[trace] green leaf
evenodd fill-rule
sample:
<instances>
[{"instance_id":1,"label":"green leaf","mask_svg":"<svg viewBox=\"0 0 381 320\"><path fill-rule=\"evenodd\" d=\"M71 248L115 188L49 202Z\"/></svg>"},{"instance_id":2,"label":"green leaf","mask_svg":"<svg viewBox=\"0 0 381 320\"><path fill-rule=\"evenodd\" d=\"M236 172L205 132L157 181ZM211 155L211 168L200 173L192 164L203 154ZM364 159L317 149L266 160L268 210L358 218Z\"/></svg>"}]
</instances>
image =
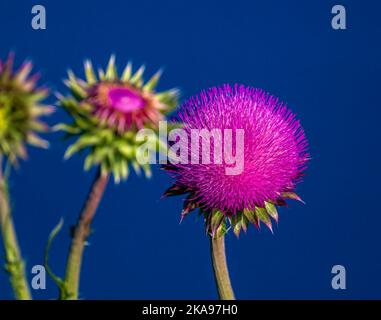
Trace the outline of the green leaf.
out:
<instances>
[{"instance_id":1,"label":"green leaf","mask_svg":"<svg viewBox=\"0 0 381 320\"><path fill-rule=\"evenodd\" d=\"M49 275L61 290L63 290L64 286L64 281L60 278L54 274L49 265L49 254L51 247L53 241L58 234L62 228L64 221L62 217L59 222L54 228L51 232L48 238L47 244L45 248L44 259L44 265L46 270Z\"/></svg>"}]
</instances>

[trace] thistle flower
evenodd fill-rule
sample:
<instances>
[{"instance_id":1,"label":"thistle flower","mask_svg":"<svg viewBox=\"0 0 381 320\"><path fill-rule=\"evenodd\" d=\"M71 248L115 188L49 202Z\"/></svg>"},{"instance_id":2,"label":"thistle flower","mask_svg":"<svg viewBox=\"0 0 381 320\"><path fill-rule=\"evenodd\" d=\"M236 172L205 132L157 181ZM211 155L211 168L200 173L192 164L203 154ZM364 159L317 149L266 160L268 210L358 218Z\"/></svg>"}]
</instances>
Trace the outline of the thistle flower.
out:
<instances>
[{"instance_id":1,"label":"thistle flower","mask_svg":"<svg viewBox=\"0 0 381 320\"><path fill-rule=\"evenodd\" d=\"M50 106L43 105L41 101L47 97L49 91L45 88L37 87L38 74L29 76L33 66L31 62L26 62L16 71L13 70L13 65L14 55L12 52L4 62L0 60L0 154L8 158L11 163L17 164L19 158L26 159L27 153L25 143L44 148L48 148L48 142L40 138L36 133L48 131L48 127L39 120L40 116L51 114L55 110Z\"/></svg>"},{"instance_id":2,"label":"thistle flower","mask_svg":"<svg viewBox=\"0 0 381 320\"><path fill-rule=\"evenodd\" d=\"M214 238L226 233L229 223L237 237L242 229L246 232L249 222L259 228L261 221L272 230L271 218L278 220L277 206L286 205L286 199L302 200L295 192L295 186L302 176L308 156L306 151L307 143L303 130L293 114L276 98L259 89L235 84L233 88L228 85L209 89L185 102L178 113L189 135L190 129L234 129L244 129L244 146L242 151L233 146L233 152L243 152L244 170L240 175L226 175L225 171L226 163L218 164L181 164L169 164L164 167L176 179L175 184L166 191L165 196L187 194L181 217L198 208L205 218L207 232ZM202 155L200 150L196 157ZM212 143L210 149L214 150Z\"/></svg>"},{"instance_id":3,"label":"thistle flower","mask_svg":"<svg viewBox=\"0 0 381 320\"><path fill-rule=\"evenodd\" d=\"M6 61L0 61L0 234L3 240L5 259L5 269L9 274L10 282L12 286L14 294L17 299L27 300L31 299L31 295L27 278L25 272L25 268L18 242L12 216L11 207L9 203L8 176L8 170L3 171L3 159L7 158L9 164L17 165L20 158L23 159L27 158L26 144L30 144L36 146L45 148L48 147L48 142L40 138L36 133L48 131L48 127L39 120L40 116L47 115L53 112L54 108L43 104L42 100L46 98L48 94L48 89L37 87L38 75L30 76L32 66L32 62L26 62L16 71L13 70L14 53L10 53Z\"/></svg>"},{"instance_id":4,"label":"thistle flower","mask_svg":"<svg viewBox=\"0 0 381 320\"><path fill-rule=\"evenodd\" d=\"M175 183L165 192L165 196L187 194L182 212L182 218L197 208L204 217L207 232L210 237L211 254L215 279L220 299L227 300L235 299L230 279L226 260L224 236L230 225L237 237L242 229L246 232L249 222L259 228L261 221L272 230L271 218L278 220L277 206L286 204L286 198L301 200L294 190L304 170L308 155L306 151L307 143L303 130L293 114L276 98L258 89L236 84L232 87L228 85L212 88L197 95L185 102L179 112L188 139L177 141L177 147L180 151L185 148L188 152L184 162L173 162L163 167L175 178ZM202 163L205 152L199 140L189 146L193 130L224 133L228 129L237 134L238 130L243 130L243 145L233 144L218 134L211 135L209 158L214 162ZM240 174L227 175L227 169L230 165L230 161L223 161L214 147L223 145L224 155L228 147L234 154L242 157L244 165ZM199 147L193 150L194 144Z\"/></svg>"},{"instance_id":5,"label":"thistle flower","mask_svg":"<svg viewBox=\"0 0 381 320\"><path fill-rule=\"evenodd\" d=\"M100 69L97 78L90 61L85 61L85 69L86 81L78 78L69 70L69 79L65 81L71 92L68 97L59 96L60 104L70 115L72 120L71 124L59 124L57 128L65 131L68 137L78 138L67 150L65 154L66 159L77 152L87 149L88 153L85 162L85 170L95 166L99 167L98 172L73 231L73 236L67 261L66 272L64 281L60 281L60 299L77 299L79 286L80 270L85 242L90 233L90 226L108 182L109 176L113 175L116 183L127 178L130 163L138 174L142 167L147 177L151 175L149 165L142 165L137 162L136 155L139 146L144 143L136 139L139 130L144 128L151 129L155 134L148 139L154 139L155 145L149 152L163 151L163 146L158 133L159 123L177 104L177 90L173 89L158 93L154 91L161 74L161 70L152 76L149 81L145 83L142 78L144 69L143 65L133 74L131 63L127 64L120 77L115 66L115 57L111 56L106 71Z\"/></svg>"},{"instance_id":6,"label":"thistle flower","mask_svg":"<svg viewBox=\"0 0 381 320\"><path fill-rule=\"evenodd\" d=\"M85 61L85 68L86 80L78 79L71 70L65 83L72 93L68 97L59 96L60 104L72 118L72 124L61 124L56 127L66 131L68 136L73 136L79 138L66 151L65 158L69 158L75 153L84 149L88 149L88 154L85 160L85 169L87 170L93 166L100 166L103 173L113 173L116 182L127 178L130 163L138 174L142 166L146 176L150 176L150 169L148 165L140 166L136 160L136 150L140 143L135 141L136 134L139 129L145 128L156 129L160 120L177 105L177 90L173 89L158 93L154 91L160 77L161 71L152 76L148 82L144 83L143 78L144 66L140 67L136 72L132 73L132 64L128 63L120 77L115 66L115 57L111 56L106 71L100 69L97 78L90 61Z\"/></svg>"}]
</instances>

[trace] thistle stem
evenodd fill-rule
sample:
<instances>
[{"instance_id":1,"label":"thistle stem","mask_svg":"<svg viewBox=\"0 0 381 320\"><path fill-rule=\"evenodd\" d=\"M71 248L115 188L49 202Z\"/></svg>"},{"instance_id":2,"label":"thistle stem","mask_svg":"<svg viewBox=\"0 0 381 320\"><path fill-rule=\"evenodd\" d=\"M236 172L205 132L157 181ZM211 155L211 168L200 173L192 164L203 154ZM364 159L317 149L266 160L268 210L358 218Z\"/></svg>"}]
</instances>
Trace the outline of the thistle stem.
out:
<instances>
[{"instance_id":1,"label":"thistle stem","mask_svg":"<svg viewBox=\"0 0 381 320\"><path fill-rule=\"evenodd\" d=\"M69 254L67 261L65 280L64 285L61 289L60 296L60 300L74 300L78 299L78 292L80 276L80 272L84 248L87 239L91 231L91 224L102 197L103 195L109 179L109 174L105 174L99 169L91 188L85 204L79 216L77 223L74 228L72 238Z\"/></svg>"},{"instance_id":2,"label":"thistle stem","mask_svg":"<svg viewBox=\"0 0 381 320\"><path fill-rule=\"evenodd\" d=\"M224 236L221 236L216 239L210 237L211 254L214 273L216 283L218 290L220 300L235 300L235 298L230 279L226 260L225 249L225 243Z\"/></svg>"},{"instance_id":3,"label":"thistle stem","mask_svg":"<svg viewBox=\"0 0 381 320\"><path fill-rule=\"evenodd\" d=\"M10 210L7 183L2 170L2 159L0 155L0 229L3 241L5 256L5 268L9 275L11 285L13 289L14 295L17 300L31 300L31 295L25 273L25 269L24 262L21 255Z\"/></svg>"}]
</instances>

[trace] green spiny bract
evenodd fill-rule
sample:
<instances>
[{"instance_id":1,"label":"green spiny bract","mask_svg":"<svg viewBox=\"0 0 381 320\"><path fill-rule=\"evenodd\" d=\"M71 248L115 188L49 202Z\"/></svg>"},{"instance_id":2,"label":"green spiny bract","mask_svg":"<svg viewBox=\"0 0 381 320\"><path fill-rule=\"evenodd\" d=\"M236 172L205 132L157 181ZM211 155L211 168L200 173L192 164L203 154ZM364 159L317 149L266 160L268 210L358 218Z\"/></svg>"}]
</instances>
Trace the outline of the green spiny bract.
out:
<instances>
[{"instance_id":1,"label":"green spiny bract","mask_svg":"<svg viewBox=\"0 0 381 320\"><path fill-rule=\"evenodd\" d=\"M197 201L194 194L187 189L174 184L164 193L164 197L183 195L189 193L188 197L184 201L183 209L181 213L181 221L190 213L195 210L199 209L199 215L204 217L206 233L215 239L225 235L231 228L238 238L242 230L246 232L250 223L259 229L262 223L272 231L272 219L278 224L278 206L287 206L286 200L288 199L297 200L304 203L302 199L294 192L282 192L275 201L265 201L264 206L256 206L252 208L247 208L234 214L232 213L226 213L217 209L210 210ZM166 168L171 166L167 165Z\"/></svg>"}]
</instances>

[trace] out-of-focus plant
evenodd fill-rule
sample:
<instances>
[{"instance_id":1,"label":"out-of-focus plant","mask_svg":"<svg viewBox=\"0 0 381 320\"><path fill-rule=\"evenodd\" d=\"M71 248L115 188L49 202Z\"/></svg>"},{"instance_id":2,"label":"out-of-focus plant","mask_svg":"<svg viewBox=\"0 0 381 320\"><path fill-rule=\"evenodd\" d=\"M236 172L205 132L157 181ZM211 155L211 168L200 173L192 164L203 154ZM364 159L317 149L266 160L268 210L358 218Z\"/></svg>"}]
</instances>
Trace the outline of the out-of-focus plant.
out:
<instances>
[{"instance_id":1,"label":"out-of-focus plant","mask_svg":"<svg viewBox=\"0 0 381 320\"><path fill-rule=\"evenodd\" d=\"M97 76L90 61L85 61L85 72L86 80L78 79L71 70L65 83L71 92L68 96L59 95L59 104L70 116L72 122L59 124L56 128L65 132L67 138L76 138L75 142L69 146L65 154L66 159L79 152L86 153L84 165L85 171L96 166L97 174L73 231L71 244L67 262L65 278L59 282L61 299L77 299L82 259L84 247L91 230L91 224L111 175L116 183L127 179L130 166L139 174L142 169L146 176L151 177L150 164L141 165L136 159L137 148L143 143L136 140L139 129L149 128L157 132L160 121L165 119L165 115L173 110L177 104L178 91L174 89L157 93L155 89L161 74L160 70L146 82L143 81L144 66L133 73L131 63L127 65L121 75L118 74L114 56L112 56L105 71L100 69ZM155 141L155 145L161 145L160 136L156 134L152 137Z\"/></svg>"},{"instance_id":2,"label":"out-of-focus plant","mask_svg":"<svg viewBox=\"0 0 381 320\"><path fill-rule=\"evenodd\" d=\"M43 104L42 102L48 95L48 89L37 87L38 74L31 76L32 62L25 62L17 71L13 70L13 62L14 56L12 52L6 61L0 61L0 224L5 254L5 268L9 275L15 298L29 300L31 296L24 268L24 264L18 243L12 216L8 190L8 179L11 167L17 167L20 159L27 159L26 144L44 148L48 148L48 142L40 138L37 134L40 132L46 132L49 128L39 120L41 116L48 115L53 112L54 108Z\"/></svg>"}]
</instances>

